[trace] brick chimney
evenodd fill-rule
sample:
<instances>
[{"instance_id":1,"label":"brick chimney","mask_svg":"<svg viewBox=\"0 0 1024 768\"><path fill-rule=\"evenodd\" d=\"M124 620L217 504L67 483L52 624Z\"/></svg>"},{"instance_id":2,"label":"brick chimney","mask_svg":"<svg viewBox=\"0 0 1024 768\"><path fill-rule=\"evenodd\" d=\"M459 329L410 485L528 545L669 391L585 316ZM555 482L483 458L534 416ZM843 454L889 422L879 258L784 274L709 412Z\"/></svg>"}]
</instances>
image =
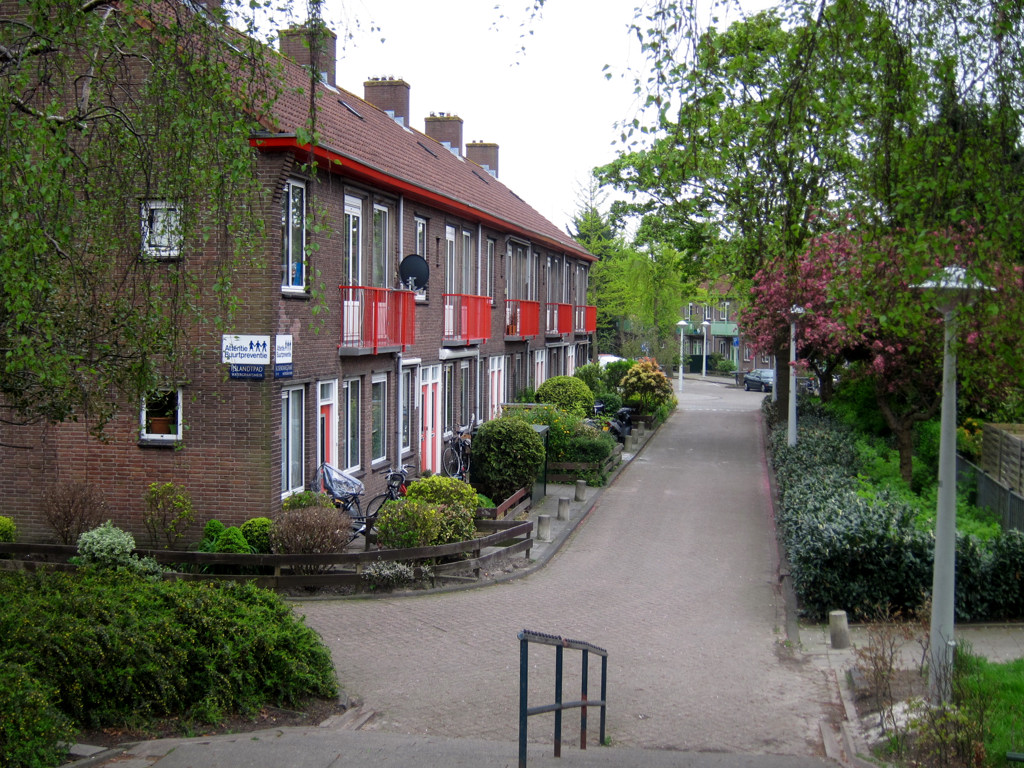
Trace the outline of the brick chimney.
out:
<instances>
[{"instance_id":1,"label":"brick chimney","mask_svg":"<svg viewBox=\"0 0 1024 768\"><path fill-rule=\"evenodd\" d=\"M498 167L499 145L495 143L477 142L466 143L466 158L483 168L494 177L498 179Z\"/></svg>"},{"instance_id":2,"label":"brick chimney","mask_svg":"<svg viewBox=\"0 0 1024 768\"><path fill-rule=\"evenodd\" d=\"M364 82L364 100L389 114L398 123L405 126L409 126L410 94L410 85L402 79L386 78L373 78Z\"/></svg>"},{"instance_id":3,"label":"brick chimney","mask_svg":"<svg viewBox=\"0 0 1024 768\"><path fill-rule=\"evenodd\" d=\"M301 66L308 68L312 67L312 58L309 45L308 30L307 26L298 26L279 31L279 46L281 53L294 61ZM317 58L316 69L322 81L331 86L335 86L336 72L336 45L337 35L324 24Z\"/></svg>"},{"instance_id":4,"label":"brick chimney","mask_svg":"<svg viewBox=\"0 0 1024 768\"><path fill-rule=\"evenodd\" d=\"M425 118L425 133L429 137L448 147L455 155L462 156L462 144L463 120L458 116L445 113L436 113Z\"/></svg>"}]
</instances>

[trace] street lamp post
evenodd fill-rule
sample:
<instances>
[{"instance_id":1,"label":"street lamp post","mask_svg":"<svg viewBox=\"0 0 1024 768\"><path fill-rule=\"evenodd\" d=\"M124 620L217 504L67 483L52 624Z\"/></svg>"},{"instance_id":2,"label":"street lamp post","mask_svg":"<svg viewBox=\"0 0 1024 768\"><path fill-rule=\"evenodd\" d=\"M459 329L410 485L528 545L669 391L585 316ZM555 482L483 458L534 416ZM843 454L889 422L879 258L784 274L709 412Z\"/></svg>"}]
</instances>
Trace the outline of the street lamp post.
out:
<instances>
[{"instance_id":1,"label":"street lamp post","mask_svg":"<svg viewBox=\"0 0 1024 768\"><path fill-rule=\"evenodd\" d=\"M679 350L679 356L680 360L679 367L679 375L678 388L681 393L683 390L683 386L685 366L684 349L686 330L689 324L686 320L680 320L677 324L680 333Z\"/></svg>"},{"instance_id":2,"label":"street lamp post","mask_svg":"<svg viewBox=\"0 0 1024 768\"><path fill-rule=\"evenodd\" d=\"M795 364L797 359L796 328L798 318L804 313L804 308L794 304L789 311L790 325L790 355L789 378L788 425L787 443L789 447L794 447L797 442L797 381Z\"/></svg>"},{"instance_id":3,"label":"street lamp post","mask_svg":"<svg viewBox=\"0 0 1024 768\"><path fill-rule=\"evenodd\" d=\"M955 336L956 332L956 311L960 305L971 304L981 284L967 282L964 268L947 267L939 280L933 280L916 287L926 292L943 316L944 326L943 365L937 509L936 521L930 635L929 696L933 703L940 704L950 699L953 665L955 605L956 476L955 450L956 442L956 409L957 405Z\"/></svg>"},{"instance_id":4,"label":"street lamp post","mask_svg":"<svg viewBox=\"0 0 1024 768\"><path fill-rule=\"evenodd\" d=\"M706 377L707 359L707 331L711 324L706 318L701 324L703 331L703 341L702 350L703 354L702 369L702 377Z\"/></svg>"}]
</instances>

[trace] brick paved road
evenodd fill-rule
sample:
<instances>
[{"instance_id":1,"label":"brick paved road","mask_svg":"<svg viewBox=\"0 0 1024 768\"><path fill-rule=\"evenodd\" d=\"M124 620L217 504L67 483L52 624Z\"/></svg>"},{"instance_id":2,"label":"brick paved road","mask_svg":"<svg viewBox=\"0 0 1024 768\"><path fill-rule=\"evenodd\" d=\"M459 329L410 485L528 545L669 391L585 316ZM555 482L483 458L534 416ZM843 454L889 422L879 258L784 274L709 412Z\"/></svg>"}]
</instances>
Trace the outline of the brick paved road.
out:
<instances>
[{"instance_id":1,"label":"brick paved road","mask_svg":"<svg viewBox=\"0 0 1024 768\"><path fill-rule=\"evenodd\" d=\"M821 755L818 721L831 717L838 705L824 672L785 647L784 610L776 579L776 558L758 412L761 395L688 379L679 409L603 495L589 517L549 565L521 579L466 591L401 598L305 602L296 607L330 644L344 688L380 713L371 727L385 731L513 741L517 738L518 631L524 628L588 641L609 649L609 734L614 744L672 750ZM535 645L531 650L531 686L544 689L531 704L553 701L553 650ZM550 740L551 717L531 718L530 741ZM566 670L578 668L575 654L566 654ZM569 713L564 726L568 731L579 720ZM567 681L565 699L577 696ZM591 728L596 731L596 711L592 711Z\"/></svg>"}]
</instances>

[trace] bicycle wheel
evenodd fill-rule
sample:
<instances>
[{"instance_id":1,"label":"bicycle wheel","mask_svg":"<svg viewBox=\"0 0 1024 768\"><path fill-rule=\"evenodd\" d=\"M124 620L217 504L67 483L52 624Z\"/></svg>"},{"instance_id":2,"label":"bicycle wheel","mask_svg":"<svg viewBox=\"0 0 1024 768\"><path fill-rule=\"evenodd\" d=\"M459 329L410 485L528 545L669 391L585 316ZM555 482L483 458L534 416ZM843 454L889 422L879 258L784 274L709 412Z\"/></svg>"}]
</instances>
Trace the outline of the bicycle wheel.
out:
<instances>
[{"instance_id":1,"label":"bicycle wheel","mask_svg":"<svg viewBox=\"0 0 1024 768\"><path fill-rule=\"evenodd\" d=\"M350 522L350 527L348 541L349 543L365 532L365 519L362 513L358 497L352 496L345 500L339 508L349 516Z\"/></svg>"},{"instance_id":2,"label":"bicycle wheel","mask_svg":"<svg viewBox=\"0 0 1024 768\"><path fill-rule=\"evenodd\" d=\"M445 447L442 456L442 469L445 474L450 477L458 477L461 470L461 463L459 453L450 445Z\"/></svg>"},{"instance_id":3,"label":"bicycle wheel","mask_svg":"<svg viewBox=\"0 0 1024 768\"><path fill-rule=\"evenodd\" d=\"M385 493L375 497L367 504L366 511L366 517L371 520L375 521L382 507L387 501L391 500L391 496Z\"/></svg>"}]
</instances>

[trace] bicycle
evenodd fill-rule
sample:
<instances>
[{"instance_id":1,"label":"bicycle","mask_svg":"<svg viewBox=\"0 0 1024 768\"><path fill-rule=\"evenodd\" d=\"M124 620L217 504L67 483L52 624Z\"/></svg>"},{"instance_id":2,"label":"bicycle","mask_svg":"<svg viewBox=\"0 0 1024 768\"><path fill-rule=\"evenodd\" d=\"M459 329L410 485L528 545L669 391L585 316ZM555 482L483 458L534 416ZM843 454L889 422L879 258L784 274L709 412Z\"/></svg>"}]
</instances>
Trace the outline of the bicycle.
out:
<instances>
[{"instance_id":1,"label":"bicycle","mask_svg":"<svg viewBox=\"0 0 1024 768\"><path fill-rule=\"evenodd\" d=\"M360 496L366 491L363 483L358 479L324 462L317 468L310 489L329 495L335 507L348 515L350 522L350 530L346 544L350 543L362 534L366 540L367 548L369 547L369 534L373 526L374 519L370 519L368 515L364 515L361 509Z\"/></svg>"},{"instance_id":2,"label":"bicycle","mask_svg":"<svg viewBox=\"0 0 1024 768\"><path fill-rule=\"evenodd\" d=\"M412 469L412 465L402 465L398 470L390 466L387 472L387 488L386 492L375 497L366 506L366 517L375 522L381 509L386 502L399 499L406 494L406 484L408 471Z\"/></svg>"},{"instance_id":3,"label":"bicycle","mask_svg":"<svg viewBox=\"0 0 1024 768\"><path fill-rule=\"evenodd\" d=\"M470 450L472 419L469 424L450 430L445 439L446 445L442 454L442 469L447 476L467 481L470 467Z\"/></svg>"}]
</instances>

